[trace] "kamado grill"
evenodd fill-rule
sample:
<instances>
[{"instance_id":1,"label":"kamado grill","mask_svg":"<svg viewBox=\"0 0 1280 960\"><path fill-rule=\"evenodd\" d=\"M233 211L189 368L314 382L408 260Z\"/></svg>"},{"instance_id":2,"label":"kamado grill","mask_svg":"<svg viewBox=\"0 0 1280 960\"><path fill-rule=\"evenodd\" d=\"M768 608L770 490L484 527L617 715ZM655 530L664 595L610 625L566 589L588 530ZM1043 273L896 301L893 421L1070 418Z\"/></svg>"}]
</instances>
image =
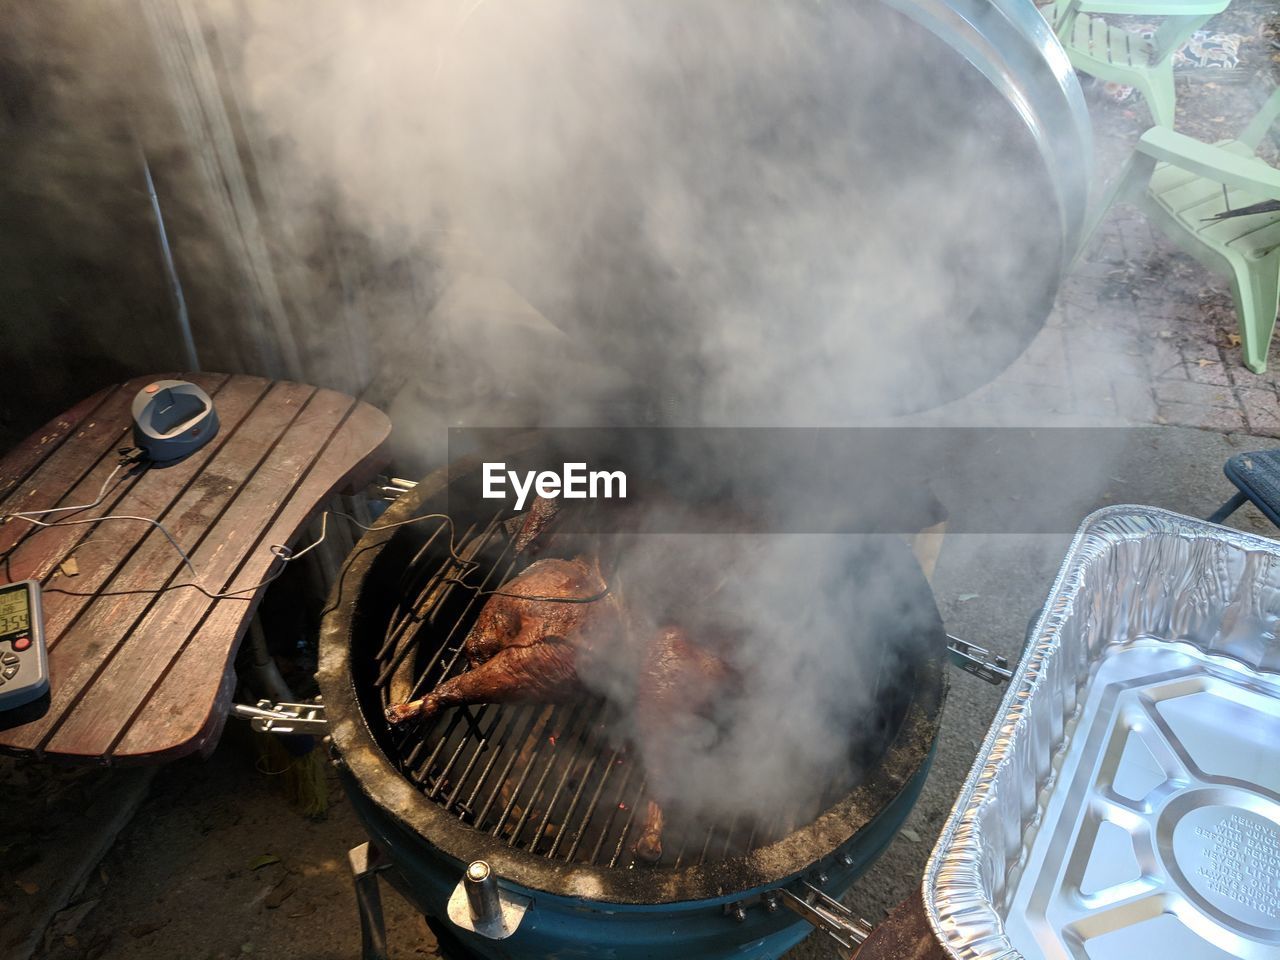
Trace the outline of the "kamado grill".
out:
<instances>
[{"instance_id":1,"label":"kamado grill","mask_svg":"<svg viewBox=\"0 0 1280 960\"><path fill-rule=\"evenodd\" d=\"M671 110L608 110L605 138L587 122L564 163L504 164L475 173L477 210L502 197L523 219L472 238L496 269L567 335L598 346L636 386L641 407L677 413L636 423L684 422L678 411L701 409L706 369L734 358L697 353L730 317L755 323L747 337L770 357L795 361L719 379L731 412L769 424L775 408L806 422L937 405L994 378L1040 330L1081 233L1088 182L1088 117L1065 55L1032 5L1024 0L899 0L835 3L714 4L671 5L640 25L668 56L643 88ZM448 550L449 525L426 520L366 535L343 570L322 629L320 674L335 760L373 844L352 861L360 878L384 873L432 922L444 946L465 957L778 958L816 926L851 946L867 932L837 901L891 840L922 787L938 731L947 643L929 585L908 555L897 589L911 613L883 626L879 648L902 656L864 664L875 694L856 729L827 732L849 746L853 779L833 782L810 809L778 809L750 819L707 819L671 809L660 862L636 863L632 846L648 793L644 768L628 746L607 736L609 706L599 703L453 708L408 731L390 728L383 715L388 704L422 694L466 668L462 643L484 600L477 591L450 581L463 572ZM625 28L637 5L589 1L571 21L579 60L534 44L548 5L473 4L450 40L456 52L468 38L483 57L442 56L438 74L455 93L456 135L444 147L487 154L582 118L583 95L605 90L574 72L654 65L630 59L640 45ZM507 515L476 499L478 462L464 461L432 474L396 500L385 523L444 512L478 588L501 586L526 562L512 554ZM781 170L782 198L802 194L807 212L839 241L814 248L804 271L778 270L768 236L775 194L755 186ZM704 117L678 91L717 81L724 51L751 27L786 64L789 96L747 55L747 84ZM676 182L705 217L664 267L646 227L650 201ZM945 304L898 302L875 263L917 261L922 236L938 256L911 289L944 291ZM841 339L835 348L794 356L782 346L823 344L847 330L873 335L875 350ZM571 277L526 256L531 237L564 253ZM796 408L806 395L844 398L856 382L860 396L809 411ZM813 56L788 59L794 30L806 30ZM928 187L945 191L952 217L940 226ZM863 312L846 287L890 295ZM746 190L724 193L716 178L731 167ZM366 916L375 913L374 889L361 880ZM687 285L713 277L696 304ZM857 254L865 283L843 269ZM881 361L911 357L910 373ZM851 195L862 216L845 217Z\"/></svg>"},{"instance_id":2,"label":"kamado grill","mask_svg":"<svg viewBox=\"0 0 1280 960\"><path fill-rule=\"evenodd\" d=\"M597 956L606 942L617 957L641 957L679 944L680 956L778 957L819 922L844 941L859 934L835 900L883 850L910 810L928 769L943 699L946 640L928 585L918 567L909 567L901 593L912 612L896 635L885 634L882 649L900 651L893 660L865 665L875 679L874 711L853 731L831 731L849 739L852 767L866 772L854 783L831 783L818 810L781 809L762 817L711 823L671 810L659 864L637 863L631 847L647 797L643 766L628 748L605 737L606 705L590 700L561 705L483 705L447 710L420 727L392 730L382 715L386 705L410 692L416 697L465 666L460 644L484 601L477 591L454 582L460 566L449 553L450 524L431 520L371 534L358 546L342 578L324 627L320 680L344 783L376 846L395 864L388 876L429 918L448 919L467 956ZM477 462L434 473L396 501L380 525L450 510L462 556L479 564L466 581L487 590L506 582L525 561L512 556L507 511L498 513L478 499ZM486 883L463 879L473 864L497 884L496 899L474 917L467 892L482 902Z\"/></svg>"}]
</instances>

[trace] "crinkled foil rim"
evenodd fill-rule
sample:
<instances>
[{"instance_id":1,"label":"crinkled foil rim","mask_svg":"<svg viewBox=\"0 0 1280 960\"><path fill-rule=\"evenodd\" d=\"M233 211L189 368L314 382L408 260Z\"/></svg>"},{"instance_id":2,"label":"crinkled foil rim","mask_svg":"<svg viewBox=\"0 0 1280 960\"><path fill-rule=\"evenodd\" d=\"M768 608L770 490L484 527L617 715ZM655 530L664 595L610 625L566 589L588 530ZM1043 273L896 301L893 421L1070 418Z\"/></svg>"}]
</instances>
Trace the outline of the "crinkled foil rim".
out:
<instances>
[{"instance_id":1,"label":"crinkled foil rim","mask_svg":"<svg viewBox=\"0 0 1280 960\"><path fill-rule=\"evenodd\" d=\"M949 955L957 960L1022 960L1022 955L1008 940L1001 917L982 886L981 866L988 849L979 825L984 809L998 800L995 788L1000 772L1017 758L1022 733L1034 711L1035 695L1045 677L1047 663L1059 647L1059 633L1073 612L1074 602L1090 564L1119 542L1171 534L1198 538L1209 537L1244 550L1265 552L1280 559L1280 543L1158 508L1135 505L1115 505L1087 515L1075 535L1019 665L927 863L922 885L926 915L936 937Z\"/></svg>"}]
</instances>

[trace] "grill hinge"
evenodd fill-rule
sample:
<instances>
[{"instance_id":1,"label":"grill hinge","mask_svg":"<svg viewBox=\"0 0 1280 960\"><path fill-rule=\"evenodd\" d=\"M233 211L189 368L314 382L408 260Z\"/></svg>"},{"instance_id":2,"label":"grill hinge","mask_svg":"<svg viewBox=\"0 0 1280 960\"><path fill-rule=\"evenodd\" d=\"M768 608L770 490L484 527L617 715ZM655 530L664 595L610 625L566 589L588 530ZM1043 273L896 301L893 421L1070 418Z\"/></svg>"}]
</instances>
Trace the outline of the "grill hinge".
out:
<instances>
[{"instance_id":1,"label":"grill hinge","mask_svg":"<svg viewBox=\"0 0 1280 960\"><path fill-rule=\"evenodd\" d=\"M321 736L326 734L328 729L324 705L320 703L274 703L268 700L260 700L254 705L234 704L232 708L234 716L249 720L252 728L258 733L273 733L281 735L298 735Z\"/></svg>"},{"instance_id":2,"label":"grill hinge","mask_svg":"<svg viewBox=\"0 0 1280 960\"><path fill-rule=\"evenodd\" d=\"M841 903L805 881L799 881L800 896L785 888L779 890L781 904L799 915L838 944L851 951L856 951L871 933L872 927L867 921L858 917Z\"/></svg>"},{"instance_id":3,"label":"grill hinge","mask_svg":"<svg viewBox=\"0 0 1280 960\"><path fill-rule=\"evenodd\" d=\"M388 502L393 502L406 492L413 490L417 486L415 482L399 478L379 476L373 486L377 497Z\"/></svg>"},{"instance_id":4,"label":"grill hinge","mask_svg":"<svg viewBox=\"0 0 1280 960\"><path fill-rule=\"evenodd\" d=\"M993 685L1000 685L1012 679L1013 673L1006 658L999 656L989 659L991 655L988 650L948 634L948 650L953 664Z\"/></svg>"}]
</instances>

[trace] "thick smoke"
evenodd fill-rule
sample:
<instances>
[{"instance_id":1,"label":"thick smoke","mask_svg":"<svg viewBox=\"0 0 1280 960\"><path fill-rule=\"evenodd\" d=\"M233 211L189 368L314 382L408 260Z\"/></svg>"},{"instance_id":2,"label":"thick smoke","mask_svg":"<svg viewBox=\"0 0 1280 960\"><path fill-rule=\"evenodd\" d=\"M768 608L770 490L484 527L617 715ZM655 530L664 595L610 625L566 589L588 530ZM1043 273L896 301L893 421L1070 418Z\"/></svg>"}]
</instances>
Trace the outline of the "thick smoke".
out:
<instances>
[{"instance_id":1,"label":"thick smoke","mask_svg":"<svg viewBox=\"0 0 1280 960\"><path fill-rule=\"evenodd\" d=\"M873 415L919 408L979 386L1017 356L1038 328L1064 255L1053 240L1057 213L1035 149L1005 103L950 51L880 4L722 0L670 3L605 0L350 3L309 1L208 7L244 97L245 115L271 149L276 208L301 251L328 218L336 218L384 263L429 263L441 291L427 315L409 310L378 273L345 289L346 309L377 318L382 383L402 446L440 456L446 424L857 425ZM690 715L674 746L649 762L665 800L726 815L769 810L784 798L816 805L830 773L855 775L841 731L857 730L913 623L902 571L853 538L793 537L743 548L712 606L731 626L717 642L740 683L712 717ZM622 589L657 603L681 559L723 549L702 537L664 539L659 562L622 571ZM616 662L590 665L585 680L622 703L637 666L633 651Z\"/></svg>"},{"instance_id":2,"label":"thick smoke","mask_svg":"<svg viewBox=\"0 0 1280 960\"><path fill-rule=\"evenodd\" d=\"M315 210L316 199L336 195L339 216L393 258L411 257L439 263L447 278L480 276L530 305L518 321L475 283L445 299L430 317L396 318L387 363L400 383L409 357L421 357L439 390L421 395L467 423L599 422L607 399L640 395L660 419L687 424L848 424L876 412L913 407L977 387L1018 354L1037 328L1061 255L1052 240L1056 211L1033 146L1000 97L939 42L880 4L711 0L673 4L571 0L525 3L479 2L239 6L222 34L243 37L241 68L249 112L278 151L282 212ZM362 313L402 312L375 282L363 292Z\"/></svg>"},{"instance_id":3,"label":"thick smoke","mask_svg":"<svg viewBox=\"0 0 1280 960\"><path fill-rule=\"evenodd\" d=\"M879 537L703 534L629 537L614 577L615 590L629 613L628 644L620 655L578 659L584 683L624 709L618 729L644 764L651 794L682 817L776 829L780 823L803 824L861 778L859 749L881 750L901 715L901 689L923 647L936 640L937 618L925 603L927 589L910 553L899 538ZM683 674L686 698L656 711L641 700L654 682L644 665L661 630L672 628L726 665L727 676Z\"/></svg>"}]
</instances>

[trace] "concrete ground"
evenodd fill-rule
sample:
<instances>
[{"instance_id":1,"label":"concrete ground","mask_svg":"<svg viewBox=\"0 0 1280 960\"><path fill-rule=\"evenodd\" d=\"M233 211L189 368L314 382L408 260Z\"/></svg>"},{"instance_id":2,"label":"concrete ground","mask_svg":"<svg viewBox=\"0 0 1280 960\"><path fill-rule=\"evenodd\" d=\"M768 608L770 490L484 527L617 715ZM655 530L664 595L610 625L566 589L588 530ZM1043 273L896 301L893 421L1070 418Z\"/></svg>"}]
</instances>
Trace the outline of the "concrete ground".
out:
<instances>
[{"instance_id":1,"label":"concrete ground","mask_svg":"<svg viewBox=\"0 0 1280 960\"><path fill-rule=\"evenodd\" d=\"M1022 358L996 382L943 412L956 422L985 421L1127 423L1160 427L1153 442L1100 486L1080 489L1072 504L1080 517L1096 506L1119 502L1149 503L1193 515L1206 516L1231 493L1220 466L1232 453L1273 445L1280 432L1280 397L1275 376L1252 374L1240 364L1230 297L1225 284L1179 253L1132 210L1116 210L1063 288L1049 324ZM209 761L185 760L160 771L139 811L98 868L74 884L78 890L47 932L36 955L46 960L145 960L249 957L350 958L358 955L359 934L345 851L363 839L360 828L329 777L335 802L324 821L309 821L292 812L243 735L230 734ZM1067 528L1047 535L956 535L946 538L935 575L935 592L949 631L1016 660L1028 618L1040 605L1071 538ZM899 837L846 899L873 922L918 887L924 863L998 705L1001 690L955 670L937 754L924 794ZM39 905L52 891L47 859L76 832L61 826L70 815L92 834L88 799L111 789L112 776L95 773L87 780L4 761L0 765L0 803L28 803L37 821L0 840L0 953L9 956L19 945L2 934L31 931ZM1214 127L1248 114L1254 93L1187 80L1181 87L1179 125L1211 141ZM1100 169L1112 172L1147 120L1143 106L1095 101ZM385 893L394 958L435 956L434 937L393 893ZM794 960L840 956L816 935L792 952ZM1231 519L1240 527L1270 536L1275 530L1251 508Z\"/></svg>"}]
</instances>

